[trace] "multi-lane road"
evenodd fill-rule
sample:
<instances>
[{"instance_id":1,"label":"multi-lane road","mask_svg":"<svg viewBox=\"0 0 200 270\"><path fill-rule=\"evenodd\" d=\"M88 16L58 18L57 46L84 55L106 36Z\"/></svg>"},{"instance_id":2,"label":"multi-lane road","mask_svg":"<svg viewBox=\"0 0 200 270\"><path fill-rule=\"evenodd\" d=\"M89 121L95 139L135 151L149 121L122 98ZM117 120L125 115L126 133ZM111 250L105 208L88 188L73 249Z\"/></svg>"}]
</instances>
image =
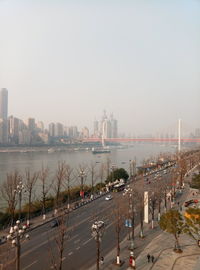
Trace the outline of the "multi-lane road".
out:
<instances>
[{"instance_id":1,"label":"multi-lane road","mask_svg":"<svg viewBox=\"0 0 200 270\"><path fill-rule=\"evenodd\" d=\"M63 263L64 269L74 270L75 269L87 269L96 262L96 244L91 235L91 226L95 220L103 220L106 225L105 230L101 244L101 255L104 256L116 246L116 235L112 210L114 206L114 200L106 201L104 196L94 201L77 209L70 213L67 226L67 231L65 237L65 245L63 257ZM30 232L30 240L25 241L22 243L21 258L21 270L42 270L53 269L52 265L53 265L52 259L53 257L57 258L58 254L58 248L55 240L56 236L59 232L59 227L51 228L50 223L47 223L42 226L37 228ZM147 183L148 181L143 182L143 178L139 178L136 183L140 185L143 184L145 185L144 189L150 190L152 185ZM170 173L161 175L162 181L166 181L170 177ZM127 233L126 227L122 231L121 238L124 238ZM150 182L159 181L155 179L154 174L149 177ZM11 263L10 266L6 269L12 269ZM120 192L117 196L122 196ZM9 259L7 264L9 265Z\"/></svg>"}]
</instances>

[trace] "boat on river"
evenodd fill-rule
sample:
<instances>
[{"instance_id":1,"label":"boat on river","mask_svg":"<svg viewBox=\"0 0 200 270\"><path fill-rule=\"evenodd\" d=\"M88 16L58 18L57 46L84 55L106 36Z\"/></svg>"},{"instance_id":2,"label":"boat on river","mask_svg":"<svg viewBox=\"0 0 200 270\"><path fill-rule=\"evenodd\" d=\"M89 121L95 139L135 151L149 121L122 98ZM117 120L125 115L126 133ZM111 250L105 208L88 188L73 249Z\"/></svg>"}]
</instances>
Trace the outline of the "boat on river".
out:
<instances>
[{"instance_id":1,"label":"boat on river","mask_svg":"<svg viewBox=\"0 0 200 270\"><path fill-rule=\"evenodd\" d=\"M109 150L111 149L105 148L92 148L92 153L95 154L108 153L112 152Z\"/></svg>"}]
</instances>

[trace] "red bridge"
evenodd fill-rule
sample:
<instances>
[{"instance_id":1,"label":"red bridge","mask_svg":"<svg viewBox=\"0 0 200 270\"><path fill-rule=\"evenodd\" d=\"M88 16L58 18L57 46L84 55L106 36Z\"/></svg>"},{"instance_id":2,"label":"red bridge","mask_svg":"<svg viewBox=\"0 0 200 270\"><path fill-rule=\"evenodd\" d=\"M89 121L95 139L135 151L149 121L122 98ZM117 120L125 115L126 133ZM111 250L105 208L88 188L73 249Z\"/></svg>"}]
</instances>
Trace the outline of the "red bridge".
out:
<instances>
[{"instance_id":1,"label":"red bridge","mask_svg":"<svg viewBox=\"0 0 200 270\"><path fill-rule=\"evenodd\" d=\"M104 138L104 142L177 142L180 140L177 138ZM183 142L200 142L200 138L181 138L180 141ZM92 138L87 138L83 139L83 142L102 142L102 139L100 138L96 138L90 137Z\"/></svg>"}]
</instances>

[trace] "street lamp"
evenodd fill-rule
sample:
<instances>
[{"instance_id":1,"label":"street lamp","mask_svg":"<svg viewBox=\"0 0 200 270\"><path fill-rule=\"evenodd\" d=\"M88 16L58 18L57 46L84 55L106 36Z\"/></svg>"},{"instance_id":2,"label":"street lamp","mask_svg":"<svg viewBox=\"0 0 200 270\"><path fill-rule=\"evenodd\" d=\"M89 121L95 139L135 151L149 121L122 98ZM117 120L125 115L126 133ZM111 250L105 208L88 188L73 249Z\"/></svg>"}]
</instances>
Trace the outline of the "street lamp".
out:
<instances>
[{"instance_id":1,"label":"street lamp","mask_svg":"<svg viewBox=\"0 0 200 270\"><path fill-rule=\"evenodd\" d=\"M13 247L16 247L16 270L20 270L20 266L21 248L21 239L25 236L26 239L29 239L29 235L27 234L25 235L26 226L25 225L21 225L20 220L17 220L15 226L10 228L9 234L7 235L7 239L10 240Z\"/></svg>"},{"instance_id":2,"label":"street lamp","mask_svg":"<svg viewBox=\"0 0 200 270\"><path fill-rule=\"evenodd\" d=\"M84 197L83 184L84 178L86 178L86 174L84 170L85 169L80 169L79 176L81 180L81 185L80 196L82 197L82 201Z\"/></svg>"},{"instance_id":3,"label":"street lamp","mask_svg":"<svg viewBox=\"0 0 200 270\"><path fill-rule=\"evenodd\" d=\"M128 195L129 203L129 216L128 214L129 222L128 227L130 228L129 233L129 240L130 238L130 231L132 231L131 235L130 252L130 266L134 269L136 269L136 265L134 253L134 212L135 210L133 204L132 190L133 191L129 186L127 186L128 188L124 190L123 196L124 194L124 196Z\"/></svg>"},{"instance_id":4,"label":"street lamp","mask_svg":"<svg viewBox=\"0 0 200 270\"><path fill-rule=\"evenodd\" d=\"M21 220L21 210L22 196L22 191L24 190L24 186L22 182L23 181L20 181L16 188L15 193L17 193L19 197L19 215L18 218L20 222Z\"/></svg>"},{"instance_id":5,"label":"street lamp","mask_svg":"<svg viewBox=\"0 0 200 270\"><path fill-rule=\"evenodd\" d=\"M91 233L93 238L95 239L96 243L97 251L96 266L96 270L99 270L100 254L100 245L101 239L103 235L104 229L104 222L102 221L98 221L94 222L94 223L91 228L92 233Z\"/></svg>"}]
</instances>

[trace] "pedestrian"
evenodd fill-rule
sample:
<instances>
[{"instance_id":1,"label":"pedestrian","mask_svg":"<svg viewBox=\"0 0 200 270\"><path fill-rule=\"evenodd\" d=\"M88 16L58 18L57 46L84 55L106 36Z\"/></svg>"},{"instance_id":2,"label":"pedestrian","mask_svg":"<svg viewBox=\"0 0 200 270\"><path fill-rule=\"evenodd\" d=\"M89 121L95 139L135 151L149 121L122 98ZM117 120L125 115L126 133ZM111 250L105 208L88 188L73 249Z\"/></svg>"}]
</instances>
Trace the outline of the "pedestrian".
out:
<instances>
[{"instance_id":1,"label":"pedestrian","mask_svg":"<svg viewBox=\"0 0 200 270\"><path fill-rule=\"evenodd\" d=\"M151 259L152 263L154 263L154 256L152 254Z\"/></svg>"},{"instance_id":2,"label":"pedestrian","mask_svg":"<svg viewBox=\"0 0 200 270\"><path fill-rule=\"evenodd\" d=\"M151 257L149 253L147 255L148 262L149 264L150 260Z\"/></svg>"},{"instance_id":3,"label":"pedestrian","mask_svg":"<svg viewBox=\"0 0 200 270\"><path fill-rule=\"evenodd\" d=\"M104 261L104 257L102 256L100 260L101 265L103 265Z\"/></svg>"}]
</instances>

